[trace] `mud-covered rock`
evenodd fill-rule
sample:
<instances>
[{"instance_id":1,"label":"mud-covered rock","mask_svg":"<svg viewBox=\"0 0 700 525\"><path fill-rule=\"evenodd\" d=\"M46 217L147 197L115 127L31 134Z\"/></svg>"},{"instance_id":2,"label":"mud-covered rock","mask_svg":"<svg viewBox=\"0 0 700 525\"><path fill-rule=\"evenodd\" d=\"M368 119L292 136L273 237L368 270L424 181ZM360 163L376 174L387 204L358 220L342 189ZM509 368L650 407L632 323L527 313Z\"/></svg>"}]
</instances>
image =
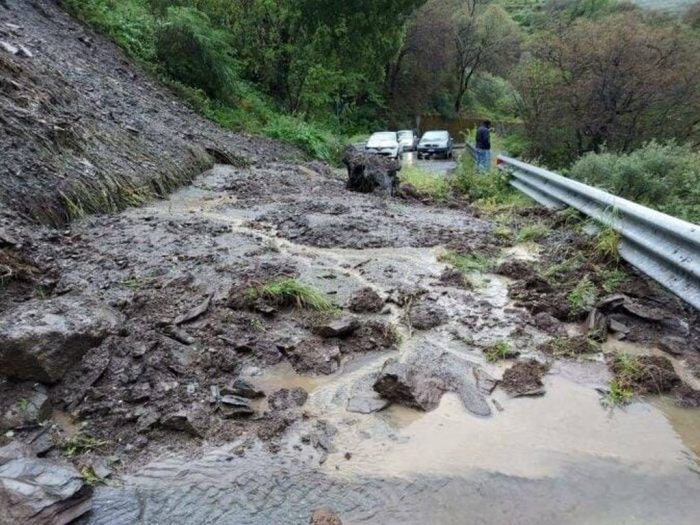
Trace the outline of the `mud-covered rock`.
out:
<instances>
[{"instance_id":1,"label":"mud-covered rock","mask_svg":"<svg viewBox=\"0 0 700 525\"><path fill-rule=\"evenodd\" d=\"M277 391L270 395L268 399L268 404L271 409L276 410L285 410L298 407L303 406L308 398L308 394L302 387L295 387L297 388L288 389L284 388Z\"/></svg>"},{"instance_id":2,"label":"mud-covered rock","mask_svg":"<svg viewBox=\"0 0 700 525\"><path fill-rule=\"evenodd\" d=\"M229 394L221 396L219 401L220 403L220 410L224 418L243 418L252 416L255 412L248 399L238 396Z\"/></svg>"},{"instance_id":3,"label":"mud-covered rock","mask_svg":"<svg viewBox=\"0 0 700 525\"><path fill-rule=\"evenodd\" d=\"M553 335L566 335L566 330L562 322L547 312L542 311L533 316L533 324L539 329Z\"/></svg>"},{"instance_id":4,"label":"mud-covered rock","mask_svg":"<svg viewBox=\"0 0 700 525\"><path fill-rule=\"evenodd\" d=\"M347 190L363 193L369 193L376 191L393 196L399 184L398 172L401 168L399 161L363 152L351 146L346 149L343 158L343 162L347 168L348 178L346 185Z\"/></svg>"},{"instance_id":5,"label":"mud-covered rock","mask_svg":"<svg viewBox=\"0 0 700 525\"><path fill-rule=\"evenodd\" d=\"M374 390L384 398L402 405L427 411L436 408L445 392L453 392L458 394L466 409L475 414L485 416L491 414L491 410L477 384L477 378L473 372L476 365L450 352L441 352L435 348L421 350L415 349L410 350L399 359L391 358L385 362L373 386Z\"/></svg>"},{"instance_id":6,"label":"mud-covered rock","mask_svg":"<svg viewBox=\"0 0 700 525\"><path fill-rule=\"evenodd\" d=\"M349 336L360 327L360 323L358 319L346 316L338 319L334 319L324 322L313 327L313 332L318 335L325 338L341 338Z\"/></svg>"},{"instance_id":7,"label":"mud-covered rock","mask_svg":"<svg viewBox=\"0 0 700 525\"><path fill-rule=\"evenodd\" d=\"M256 388L249 382L241 378L237 378L230 387L225 387L221 388L221 394L226 395L233 395L251 399L258 399L264 397L265 395L263 391Z\"/></svg>"},{"instance_id":8,"label":"mud-covered rock","mask_svg":"<svg viewBox=\"0 0 700 525\"><path fill-rule=\"evenodd\" d=\"M377 412L385 408L389 405L390 401L379 394L373 387L379 376L379 373L371 373L363 377L353 384L347 401L346 409L350 412L365 414Z\"/></svg>"},{"instance_id":9,"label":"mud-covered rock","mask_svg":"<svg viewBox=\"0 0 700 525\"><path fill-rule=\"evenodd\" d=\"M496 269L497 274L516 279L529 279L535 276L535 272L530 264L524 261L515 259L511 259L503 262Z\"/></svg>"},{"instance_id":10,"label":"mud-covered rock","mask_svg":"<svg viewBox=\"0 0 700 525\"><path fill-rule=\"evenodd\" d=\"M681 356L687 352L688 352L688 344L685 338L680 337L676 336L664 336L659 339L658 343L658 347L665 352L675 356Z\"/></svg>"},{"instance_id":11,"label":"mud-covered rock","mask_svg":"<svg viewBox=\"0 0 700 525\"><path fill-rule=\"evenodd\" d=\"M470 283L466 276L465 276L463 272L455 268L450 267L446 267L441 273L439 281L442 285L446 286L450 286L460 288L470 288Z\"/></svg>"},{"instance_id":12,"label":"mud-covered rock","mask_svg":"<svg viewBox=\"0 0 700 525\"><path fill-rule=\"evenodd\" d=\"M544 395L545 389L542 379L548 370L548 366L533 359L518 361L511 367L504 372L501 384L502 388L512 397Z\"/></svg>"},{"instance_id":13,"label":"mud-covered rock","mask_svg":"<svg viewBox=\"0 0 700 525\"><path fill-rule=\"evenodd\" d=\"M443 324L447 321L448 317L446 310L438 305L427 301L423 301L416 305L411 307L409 315L409 319L412 327L421 330L426 330Z\"/></svg>"},{"instance_id":14,"label":"mud-covered rock","mask_svg":"<svg viewBox=\"0 0 700 525\"><path fill-rule=\"evenodd\" d=\"M46 388L42 385L29 382L17 384L6 382L0 384L0 433L11 429L36 427L42 421L48 418L51 412L51 405Z\"/></svg>"},{"instance_id":15,"label":"mud-covered rock","mask_svg":"<svg viewBox=\"0 0 700 525\"><path fill-rule=\"evenodd\" d=\"M190 413L186 411L180 411L163 416L160 420L160 425L165 428L178 431L184 432L195 437L202 437L203 433L197 424L194 420L194 416Z\"/></svg>"},{"instance_id":16,"label":"mud-covered rock","mask_svg":"<svg viewBox=\"0 0 700 525\"><path fill-rule=\"evenodd\" d=\"M84 298L67 296L48 300L32 300L4 312L0 318L0 372L9 377L55 384L89 349L98 345L111 332L115 331L121 323L121 316L111 309Z\"/></svg>"},{"instance_id":17,"label":"mud-covered rock","mask_svg":"<svg viewBox=\"0 0 700 525\"><path fill-rule=\"evenodd\" d=\"M342 525L342 521L337 513L326 507L315 510L310 517L309 525Z\"/></svg>"},{"instance_id":18,"label":"mud-covered rock","mask_svg":"<svg viewBox=\"0 0 700 525\"><path fill-rule=\"evenodd\" d=\"M300 373L311 373L332 374L338 369L341 357L341 353L338 344L319 338L309 338L286 351L285 354L296 371Z\"/></svg>"},{"instance_id":19,"label":"mud-covered rock","mask_svg":"<svg viewBox=\"0 0 700 525\"><path fill-rule=\"evenodd\" d=\"M13 524L62 525L70 523L87 513L91 508L92 488L87 485L77 470L71 465L51 460L31 457L29 451L14 443L0 449L0 523L9 525Z\"/></svg>"},{"instance_id":20,"label":"mud-covered rock","mask_svg":"<svg viewBox=\"0 0 700 525\"><path fill-rule=\"evenodd\" d=\"M608 327L608 319L601 311L594 307L589 313L587 318L585 327L587 335L589 338L599 342L603 342L607 339Z\"/></svg>"},{"instance_id":21,"label":"mud-covered rock","mask_svg":"<svg viewBox=\"0 0 700 525\"><path fill-rule=\"evenodd\" d=\"M355 291L350 298L347 305L348 309L357 313L371 313L381 311L385 303L384 299L371 287L365 287Z\"/></svg>"},{"instance_id":22,"label":"mud-covered rock","mask_svg":"<svg viewBox=\"0 0 700 525\"><path fill-rule=\"evenodd\" d=\"M696 408L700 407L700 390L695 389L684 383L678 387L673 391L676 401L677 406L684 408Z\"/></svg>"}]
</instances>

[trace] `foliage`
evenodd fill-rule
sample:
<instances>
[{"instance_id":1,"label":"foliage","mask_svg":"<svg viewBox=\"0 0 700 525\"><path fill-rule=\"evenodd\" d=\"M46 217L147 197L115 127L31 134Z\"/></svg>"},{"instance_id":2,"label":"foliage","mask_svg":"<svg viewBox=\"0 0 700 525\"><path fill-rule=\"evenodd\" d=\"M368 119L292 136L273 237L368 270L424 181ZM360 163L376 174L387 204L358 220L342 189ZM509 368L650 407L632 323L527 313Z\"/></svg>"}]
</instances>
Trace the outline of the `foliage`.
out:
<instances>
[{"instance_id":1,"label":"foliage","mask_svg":"<svg viewBox=\"0 0 700 525\"><path fill-rule=\"evenodd\" d=\"M428 195L432 198L439 201L445 200L451 192L451 184L443 174L432 173L415 166L403 166L399 174L401 183L406 184L411 184L420 192Z\"/></svg>"},{"instance_id":2,"label":"foliage","mask_svg":"<svg viewBox=\"0 0 700 525\"><path fill-rule=\"evenodd\" d=\"M608 225L603 225L595 238L594 245L595 251L602 257L613 262L617 263L620 257L619 252L619 246L621 238L621 234Z\"/></svg>"},{"instance_id":3,"label":"foliage","mask_svg":"<svg viewBox=\"0 0 700 525\"><path fill-rule=\"evenodd\" d=\"M453 266L462 272L466 274L474 272L488 272L494 268L494 260L484 255L477 253L473 253L466 255L462 255L451 251L447 251L439 256L439 260L447 263Z\"/></svg>"},{"instance_id":4,"label":"foliage","mask_svg":"<svg viewBox=\"0 0 700 525\"><path fill-rule=\"evenodd\" d=\"M516 238L518 242L536 242L540 240L550 232L550 228L546 225L542 223L535 223L533 224L525 225L519 230Z\"/></svg>"},{"instance_id":5,"label":"foliage","mask_svg":"<svg viewBox=\"0 0 700 525\"><path fill-rule=\"evenodd\" d=\"M567 299L571 308L573 316L579 315L585 313L593 307L597 298L597 292L594 284L587 274L583 279L580 280L567 296Z\"/></svg>"},{"instance_id":6,"label":"foliage","mask_svg":"<svg viewBox=\"0 0 700 525\"><path fill-rule=\"evenodd\" d=\"M313 157L330 162L337 160L340 156L341 144L337 137L329 131L325 130L318 125L311 124L296 118L282 115L278 115L269 122L262 130L264 134L272 138L282 140L298 146Z\"/></svg>"},{"instance_id":7,"label":"foliage","mask_svg":"<svg viewBox=\"0 0 700 525\"><path fill-rule=\"evenodd\" d=\"M484 351L484 355L487 361L492 362L497 362L497 361L515 358L520 354L512 349L506 340L500 340L487 347Z\"/></svg>"},{"instance_id":8,"label":"foliage","mask_svg":"<svg viewBox=\"0 0 700 525\"><path fill-rule=\"evenodd\" d=\"M332 311L337 308L327 297L324 293L295 279L282 279L271 282L259 287L250 288L246 293L246 299L249 301L254 301L259 298L267 299L279 305L294 306L319 311Z\"/></svg>"},{"instance_id":9,"label":"foliage","mask_svg":"<svg viewBox=\"0 0 700 525\"><path fill-rule=\"evenodd\" d=\"M111 443L105 440L100 440L88 434L81 430L69 438L63 445L63 453L66 457L71 458L76 456L94 451L99 451Z\"/></svg>"},{"instance_id":10,"label":"foliage","mask_svg":"<svg viewBox=\"0 0 700 525\"><path fill-rule=\"evenodd\" d=\"M235 86L234 62L231 57L231 51L225 32L213 28L208 16L201 12L191 8L172 7L167 10L167 15L156 31L156 57L170 77L192 87L200 89L209 96L224 100L231 100Z\"/></svg>"},{"instance_id":11,"label":"foliage","mask_svg":"<svg viewBox=\"0 0 700 525\"><path fill-rule=\"evenodd\" d=\"M617 406L621 406L629 404L633 396L633 390L628 386L622 385L617 378L613 378L608 385L608 392L604 399L604 403L612 407Z\"/></svg>"},{"instance_id":12,"label":"foliage","mask_svg":"<svg viewBox=\"0 0 700 525\"><path fill-rule=\"evenodd\" d=\"M624 283L628 280L628 276L624 271L617 269L613 269L611 270L603 270L601 273L602 288L608 293L612 293L616 291L620 285Z\"/></svg>"},{"instance_id":13,"label":"foliage","mask_svg":"<svg viewBox=\"0 0 700 525\"><path fill-rule=\"evenodd\" d=\"M570 176L581 181L601 188L636 202L696 223L700 222L700 154L694 151L688 146L681 146L673 143L661 144L653 141L646 144L639 149L627 154L605 153L585 155L571 167Z\"/></svg>"},{"instance_id":14,"label":"foliage","mask_svg":"<svg viewBox=\"0 0 700 525\"><path fill-rule=\"evenodd\" d=\"M531 205L531 201L508 184L508 174L499 170L492 170L486 173L481 173L476 170L474 163L469 155L463 155L456 171L453 183L454 190L478 205L492 209L504 207L523 207Z\"/></svg>"}]
</instances>

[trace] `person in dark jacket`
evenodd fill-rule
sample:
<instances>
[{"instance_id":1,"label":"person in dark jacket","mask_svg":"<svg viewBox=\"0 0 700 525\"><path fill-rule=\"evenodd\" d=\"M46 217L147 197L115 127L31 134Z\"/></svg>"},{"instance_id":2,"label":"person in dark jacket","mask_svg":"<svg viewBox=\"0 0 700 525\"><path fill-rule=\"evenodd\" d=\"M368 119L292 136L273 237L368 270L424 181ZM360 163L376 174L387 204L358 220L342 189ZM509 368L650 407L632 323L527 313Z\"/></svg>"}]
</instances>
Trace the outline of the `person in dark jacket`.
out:
<instances>
[{"instance_id":1,"label":"person in dark jacket","mask_svg":"<svg viewBox=\"0 0 700 525\"><path fill-rule=\"evenodd\" d=\"M488 171L491 166L491 155L490 132L491 122L488 120L484 120L477 130L476 135L476 153L477 157L476 160L478 171Z\"/></svg>"}]
</instances>

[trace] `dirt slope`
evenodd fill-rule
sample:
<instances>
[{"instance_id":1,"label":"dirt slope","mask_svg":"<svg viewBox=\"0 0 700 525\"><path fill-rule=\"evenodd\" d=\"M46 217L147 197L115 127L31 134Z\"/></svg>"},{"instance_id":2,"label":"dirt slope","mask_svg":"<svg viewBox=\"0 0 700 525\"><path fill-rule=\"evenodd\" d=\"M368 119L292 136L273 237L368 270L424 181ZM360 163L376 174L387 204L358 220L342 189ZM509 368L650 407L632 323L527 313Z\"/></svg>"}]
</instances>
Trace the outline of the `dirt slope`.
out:
<instances>
[{"instance_id":1,"label":"dirt slope","mask_svg":"<svg viewBox=\"0 0 700 525\"><path fill-rule=\"evenodd\" d=\"M271 142L230 133L199 117L126 59L118 48L68 16L51 0L9 0L0 5L0 189L0 202L6 207L42 222L59 223L80 212L121 207L138 197L138 189L144 187L165 192L190 179L213 163L205 149L213 147L241 161L294 155L294 150ZM95 194L104 189L109 196L95 201Z\"/></svg>"}]
</instances>

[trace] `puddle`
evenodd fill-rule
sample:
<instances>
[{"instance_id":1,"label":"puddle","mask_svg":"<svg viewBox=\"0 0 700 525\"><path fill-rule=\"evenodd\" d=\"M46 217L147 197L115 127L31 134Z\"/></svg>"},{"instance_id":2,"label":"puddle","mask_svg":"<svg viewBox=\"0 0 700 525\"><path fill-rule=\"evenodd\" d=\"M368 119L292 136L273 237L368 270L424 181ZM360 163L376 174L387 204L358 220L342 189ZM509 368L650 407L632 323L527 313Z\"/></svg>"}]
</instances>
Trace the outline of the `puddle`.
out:
<instances>
[{"instance_id":1,"label":"puddle","mask_svg":"<svg viewBox=\"0 0 700 525\"><path fill-rule=\"evenodd\" d=\"M680 408L675 404L675 400L668 397L659 397L649 400L650 404L660 410L667 419L688 449L694 453L696 462L700 462L700 421L700 408Z\"/></svg>"}]
</instances>

